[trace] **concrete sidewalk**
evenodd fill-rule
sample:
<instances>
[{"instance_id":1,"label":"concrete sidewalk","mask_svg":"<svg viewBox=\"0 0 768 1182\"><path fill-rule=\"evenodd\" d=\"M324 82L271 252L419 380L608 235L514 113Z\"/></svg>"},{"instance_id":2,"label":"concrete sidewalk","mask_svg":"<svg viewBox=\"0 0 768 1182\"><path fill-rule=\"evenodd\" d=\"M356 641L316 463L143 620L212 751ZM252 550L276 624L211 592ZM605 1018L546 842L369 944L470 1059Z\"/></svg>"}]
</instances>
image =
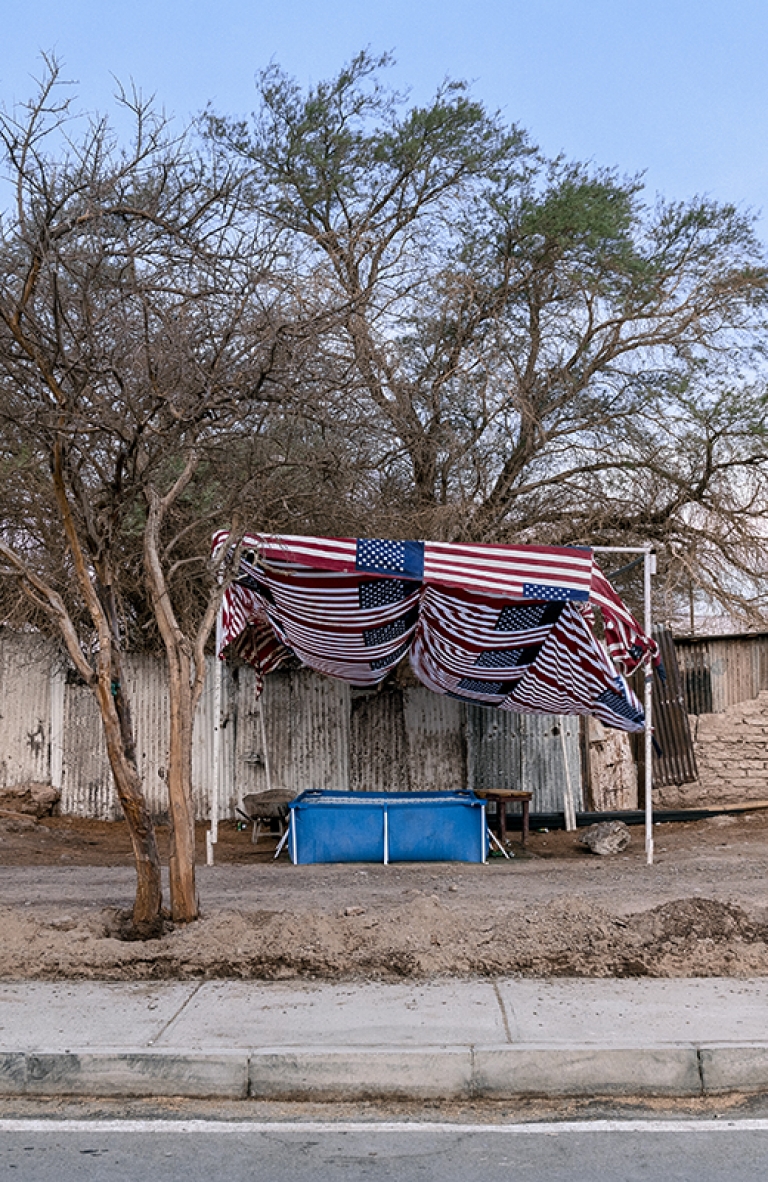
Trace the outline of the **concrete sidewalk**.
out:
<instances>
[{"instance_id":1,"label":"concrete sidewalk","mask_svg":"<svg viewBox=\"0 0 768 1182\"><path fill-rule=\"evenodd\" d=\"M768 1090L768 979L624 980L552 980L502 979L399 984L206 981L145 983L0 983L0 1096L168 1096L284 1099L445 1098L544 1096L644 1096L689 1097L730 1092Z\"/></svg>"}]
</instances>

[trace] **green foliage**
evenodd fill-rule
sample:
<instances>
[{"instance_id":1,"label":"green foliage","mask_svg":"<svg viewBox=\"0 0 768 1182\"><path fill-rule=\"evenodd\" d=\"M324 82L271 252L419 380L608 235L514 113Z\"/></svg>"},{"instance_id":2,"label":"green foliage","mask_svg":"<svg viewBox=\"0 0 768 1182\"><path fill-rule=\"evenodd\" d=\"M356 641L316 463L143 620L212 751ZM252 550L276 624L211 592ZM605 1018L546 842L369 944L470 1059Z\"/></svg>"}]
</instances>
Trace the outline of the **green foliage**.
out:
<instances>
[{"instance_id":1,"label":"green foliage","mask_svg":"<svg viewBox=\"0 0 768 1182\"><path fill-rule=\"evenodd\" d=\"M44 458L62 412L51 394L51 374L64 395L73 490L94 562L109 543L123 574L126 621L134 637L155 635L140 574L149 485L166 495L195 451L195 470L169 506L161 530L168 581L187 629L206 604L205 545L208 532L235 513L255 527L292 531L501 540L659 544L674 588L676 568L722 597L730 578L740 608L763 610L765 588L751 582L768 503L764 363L767 263L749 215L701 197L687 202L649 201L639 178L543 155L521 129L484 108L463 82L444 82L430 102L414 106L387 83L388 57L363 52L330 79L304 89L274 64L258 76L258 108L250 120L206 112L199 139L172 136L146 112L134 144L118 146L102 123L93 125L75 149L46 136L65 110L51 97L40 107L22 168L19 128L6 123L6 163L20 175L22 219L9 212L0 244L0 302L20 314L28 344L21 346L7 315L0 345L6 430L18 453ZM10 520L23 520L22 502L5 492ZM45 483L26 484L30 504ZM43 539L43 514L28 534ZM23 296L32 274L35 299Z\"/></svg>"},{"instance_id":2,"label":"green foliage","mask_svg":"<svg viewBox=\"0 0 768 1182\"><path fill-rule=\"evenodd\" d=\"M240 162L255 211L281 229L295 282L322 289L330 331L317 342L328 358L344 357L347 379L340 394L329 388L315 402L315 411L347 432L351 421L367 423L372 445L361 462L376 473L358 532L392 503L392 532L482 539L600 542L656 541L716 590L715 568L729 569L739 585L760 512L768 509L765 447L759 423L767 269L750 216L706 199L649 205L640 179L541 155L520 130L483 109L462 83L447 82L429 105L413 108L385 83L387 60L362 53L333 79L304 91L274 66L260 77L260 106L251 123L208 116L207 131L230 162ZM742 375L754 374L756 395Z\"/></svg>"}]
</instances>

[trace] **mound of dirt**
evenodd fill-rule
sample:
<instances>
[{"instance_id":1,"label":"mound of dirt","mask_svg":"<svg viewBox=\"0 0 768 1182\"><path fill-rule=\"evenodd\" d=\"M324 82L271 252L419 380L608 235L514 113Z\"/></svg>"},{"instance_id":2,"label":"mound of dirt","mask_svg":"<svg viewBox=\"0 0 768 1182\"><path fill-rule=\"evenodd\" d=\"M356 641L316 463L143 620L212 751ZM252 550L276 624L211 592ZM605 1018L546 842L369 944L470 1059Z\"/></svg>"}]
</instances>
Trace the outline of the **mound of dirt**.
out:
<instances>
[{"instance_id":1,"label":"mound of dirt","mask_svg":"<svg viewBox=\"0 0 768 1182\"><path fill-rule=\"evenodd\" d=\"M446 905L436 895L416 898L393 907L387 914L328 914L309 910L299 915L284 911L217 911L188 926L175 928L159 939L128 943L116 936L120 917L113 909L85 915L46 916L10 907L0 910L0 975L6 979L80 977L108 980L205 977L269 979L394 979L445 976L751 976L768 974L768 930L737 907L706 899L683 899L622 918L579 898L560 899L529 910L515 910L481 919Z\"/></svg>"},{"instance_id":2,"label":"mound of dirt","mask_svg":"<svg viewBox=\"0 0 768 1182\"><path fill-rule=\"evenodd\" d=\"M197 923L169 929L162 938L130 942L119 938L134 884L125 828L49 818L0 836L0 977L7 979L89 978L107 980L208 977L264 979L424 979L437 976L751 976L768 975L768 819L763 814L724 826L706 822L658 827L656 864L646 866L640 830L628 851L611 858L593 858L572 833L534 833L526 852L515 843L516 858L483 866L443 863L295 867L273 859L274 842L255 848L247 831L223 827L215 868L198 868L203 915Z\"/></svg>"}]
</instances>

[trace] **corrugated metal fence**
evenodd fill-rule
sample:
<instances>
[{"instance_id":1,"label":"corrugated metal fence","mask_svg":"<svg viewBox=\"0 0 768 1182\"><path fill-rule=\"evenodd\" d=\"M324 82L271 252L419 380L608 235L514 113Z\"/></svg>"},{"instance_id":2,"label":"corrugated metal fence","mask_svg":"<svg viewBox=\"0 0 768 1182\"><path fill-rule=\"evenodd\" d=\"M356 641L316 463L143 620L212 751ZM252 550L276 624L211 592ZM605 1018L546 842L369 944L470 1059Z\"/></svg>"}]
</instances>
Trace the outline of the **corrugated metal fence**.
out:
<instances>
[{"instance_id":1,"label":"corrugated metal fence","mask_svg":"<svg viewBox=\"0 0 768 1182\"><path fill-rule=\"evenodd\" d=\"M306 670L269 675L261 700L255 696L253 671L243 666L223 669L220 810L229 817L245 794L267 788L267 770L271 785L297 793L309 787L368 790L433 790L461 787L510 786L533 791L532 811L562 811L564 767L560 729L564 726L571 779L578 809L583 807L578 719L511 714L469 706L419 687L363 692ZM107 820L120 818L96 704L52 644L0 630L0 787L31 781L52 783L62 791L62 813ZM132 655L126 659L126 676L135 724L140 769L148 802L156 817L166 811L165 778L168 738L165 670L161 660ZM211 663L194 730L193 787L198 819L209 817L213 779L213 683Z\"/></svg>"},{"instance_id":2,"label":"corrugated metal fence","mask_svg":"<svg viewBox=\"0 0 768 1182\"><path fill-rule=\"evenodd\" d=\"M654 636L658 644L665 674L654 678L653 695L653 723L656 741L653 765L653 786L690 783L699 779L690 727L683 682L672 633L664 627L655 627Z\"/></svg>"},{"instance_id":3,"label":"corrugated metal fence","mask_svg":"<svg viewBox=\"0 0 768 1182\"><path fill-rule=\"evenodd\" d=\"M720 713L732 705L756 698L761 691L768 689L768 635L763 633L715 637L687 638L675 637L675 644L686 696L688 713L694 715Z\"/></svg>"}]
</instances>

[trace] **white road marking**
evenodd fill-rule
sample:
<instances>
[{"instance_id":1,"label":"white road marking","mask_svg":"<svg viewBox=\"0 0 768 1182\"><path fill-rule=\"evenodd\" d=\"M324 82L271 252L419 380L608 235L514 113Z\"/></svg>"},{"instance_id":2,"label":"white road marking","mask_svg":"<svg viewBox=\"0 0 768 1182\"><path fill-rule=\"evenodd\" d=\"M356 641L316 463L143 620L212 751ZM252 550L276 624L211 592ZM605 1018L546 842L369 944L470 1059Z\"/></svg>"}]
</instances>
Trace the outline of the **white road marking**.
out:
<instances>
[{"instance_id":1,"label":"white road marking","mask_svg":"<svg viewBox=\"0 0 768 1182\"><path fill-rule=\"evenodd\" d=\"M563 1133L659 1133L768 1132L768 1119L614 1120L539 1122L504 1124L470 1124L443 1122L374 1122L294 1121L235 1121L147 1119L36 1119L0 1119L0 1132L71 1133L202 1133L218 1135L253 1133L391 1133L405 1134L438 1132L462 1134L546 1135L551 1136Z\"/></svg>"}]
</instances>

